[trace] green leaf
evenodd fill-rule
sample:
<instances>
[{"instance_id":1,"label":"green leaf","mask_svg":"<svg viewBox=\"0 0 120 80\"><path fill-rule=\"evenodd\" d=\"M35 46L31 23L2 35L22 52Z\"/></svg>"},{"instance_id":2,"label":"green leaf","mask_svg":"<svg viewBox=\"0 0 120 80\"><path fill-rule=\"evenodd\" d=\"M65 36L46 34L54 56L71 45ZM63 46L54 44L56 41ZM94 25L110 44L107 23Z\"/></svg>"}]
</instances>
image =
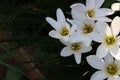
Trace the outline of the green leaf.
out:
<instances>
[{"instance_id":1,"label":"green leaf","mask_svg":"<svg viewBox=\"0 0 120 80\"><path fill-rule=\"evenodd\" d=\"M0 61L0 64L5 66L14 71L20 74L25 76L25 77L29 78L27 74L15 67L10 65L11 64L8 64L2 61ZM11 78L11 80L12 80L12 79Z\"/></svg>"},{"instance_id":2,"label":"green leaf","mask_svg":"<svg viewBox=\"0 0 120 80\"><path fill-rule=\"evenodd\" d=\"M13 55L5 54L1 55L0 56L0 60L3 60L8 58L13 57Z\"/></svg>"},{"instance_id":3,"label":"green leaf","mask_svg":"<svg viewBox=\"0 0 120 80\"><path fill-rule=\"evenodd\" d=\"M20 80L20 77L21 75L11 69L8 69L8 70L6 74L6 80Z\"/></svg>"}]
</instances>

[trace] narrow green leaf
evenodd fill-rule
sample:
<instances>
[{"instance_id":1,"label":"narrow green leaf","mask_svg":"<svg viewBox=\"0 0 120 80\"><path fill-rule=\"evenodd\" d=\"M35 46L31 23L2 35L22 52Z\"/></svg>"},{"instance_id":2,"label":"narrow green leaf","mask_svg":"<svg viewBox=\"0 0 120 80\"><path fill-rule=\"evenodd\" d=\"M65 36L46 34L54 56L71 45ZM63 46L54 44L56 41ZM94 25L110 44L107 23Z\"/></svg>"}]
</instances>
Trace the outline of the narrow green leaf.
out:
<instances>
[{"instance_id":1,"label":"narrow green leaf","mask_svg":"<svg viewBox=\"0 0 120 80\"><path fill-rule=\"evenodd\" d=\"M8 58L13 57L13 55L5 54L1 55L0 56L0 60L3 60Z\"/></svg>"},{"instance_id":2,"label":"narrow green leaf","mask_svg":"<svg viewBox=\"0 0 120 80\"><path fill-rule=\"evenodd\" d=\"M25 76L25 77L29 78L27 74L15 67L10 65L11 64L8 64L2 61L0 61L0 64L5 66L14 71L20 74Z\"/></svg>"},{"instance_id":3,"label":"narrow green leaf","mask_svg":"<svg viewBox=\"0 0 120 80\"><path fill-rule=\"evenodd\" d=\"M21 75L11 69L8 69L6 75L6 80L20 80L20 77Z\"/></svg>"}]
</instances>

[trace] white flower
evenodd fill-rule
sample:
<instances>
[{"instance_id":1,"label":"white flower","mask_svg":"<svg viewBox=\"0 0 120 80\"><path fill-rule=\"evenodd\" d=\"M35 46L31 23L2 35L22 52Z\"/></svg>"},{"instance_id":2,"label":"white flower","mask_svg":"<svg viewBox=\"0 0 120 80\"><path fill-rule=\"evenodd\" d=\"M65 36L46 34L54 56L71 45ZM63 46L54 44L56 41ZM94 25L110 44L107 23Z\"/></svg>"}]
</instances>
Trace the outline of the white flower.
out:
<instances>
[{"instance_id":1,"label":"white flower","mask_svg":"<svg viewBox=\"0 0 120 80\"><path fill-rule=\"evenodd\" d=\"M72 14L78 13L81 18L81 20L84 16L88 18L86 19L95 20L106 21L110 22L111 20L105 16L107 16L113 14L112 10L107 8L100 8L104 2L104 0L86 0L86 6L80 3L73 4L72 7L71 5L72 11L71 12L73 17L76 18L75 15Z\"/></svg>"},{"instance_id":2,"label":"white flower","mask_svg":"<svg viewBox=\"0 0 120 80\"><path fill-rule=\"evenodd\" d=\"M65 17L61 9L57 9L56 13L57 17L57 21L56 21L50 17L46 17L47 22L56 30L53 30L49 32L49 36L54 37L52 38L63 39L64 41L68 41L70 37L71 34L72 36L72 34L75 30L75 26L71 26L70 28L70 26L66 21Z\"/></svg>"},{"instance_id":3,"label":"white flower","mask_svg":"<svg viewBox=\"0 0 120 80\"><path fill-rule=\"evenodd\" d=\"M86 47L86 45L85 47L83 43L79 41L74 42L70 43L72 42L68 42L60 41L65 45L67 46L65 47L61 50L61 51L60 55L64 57L71 56L73 54L75 58L76 63L79 64L81 63L81 59L82 53L90 52L89 51L93 48L90 46Z\"/></svg>"},{"instance_id":4,"label":"white flower","mask_svg":"<svg viewBox=\"0 0 120 80\"><path fill-rule=\"evenodd\" d=\"M93 38L97 38L93 40L97 40L95 41L102 43L98 48L96 53L96 57L97 55L100 59L101 58L105 57L108 53L109 51L111 55L115 58L119 60L120 60L120 47L119 49L120 43L120 36L118 36L118 35L120 31L120 16L119 18L118 16L114 18L112 22L110 28L106 22L105 24L105 22L100 25L99 26L99 33L100 31L99 35L98 35L95 37ZM103 29L100 28L105 28L104 32Z\"/></svg>"},{"instance_id":5,"label":"white flower","mask_svg":"<svg viewBox=\"0 0 120 80\"><path fill-rule=\"evenodd\" d=\"M120 73L120 62L117 60L116 59L114 60L112 56L110 54L108 55L103 59L101 59L94 55L91 55L87 57L87 61L90 65L92 67L96 69L98 69L98 71L97 71L91 76L90 80L105 80L107 77L107 80L120 80L120 75L119 77Z\"/></svg>"},{"instance_id":6,"label":"white flower","mask_svg":"<svg viewBox=\"0 0 120 80\"><path fill-rule=\"evenodd\" d=\"M120 11L120 2L116 3L114 3L111 5L111 9L114 11ZM119 1L120 1L120 0L117 0Z\"/></svg>"},{"instance_id":7,"label":"white flower","mask_svg":"<svg viewBox=\"0 0 120 80\"><path fill-rule=\"evenodd\" d=\"M71 23L77 25L77 29L75 33L71 36L70 40L72 41L70 42L73 42L77 40L78 41L83 41L83 43L84 43L86 47L90 45L92 41L92 40L96 39L96 34L100 33L99 32L99 30L100 28L99 28L102 23L101 21L96 22L91 20L88 20L83 18L82 20L78 19L80 20L69 20ZM102 28L101 27L101 31L105 29L106 28Z\"/></svg>"}]
</instances>

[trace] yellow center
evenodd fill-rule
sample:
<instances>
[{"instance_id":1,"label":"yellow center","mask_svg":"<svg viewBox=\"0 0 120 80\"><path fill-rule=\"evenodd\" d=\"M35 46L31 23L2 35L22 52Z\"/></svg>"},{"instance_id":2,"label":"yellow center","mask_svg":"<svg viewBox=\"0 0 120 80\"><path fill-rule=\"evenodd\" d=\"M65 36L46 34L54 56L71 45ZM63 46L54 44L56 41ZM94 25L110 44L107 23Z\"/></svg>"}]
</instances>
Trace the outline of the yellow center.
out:
<instances>
[{"instance_id":1,"label":"yellow center","mask_svg":"<svg viewBox=\"0 0 120 80\"><path fill-rule=\"evenodd\" d=\"M65 26L61 28L60 34L63 36L65 36L69 34L69 29L68 31L67 26L66 28Z\"/></svg>"},{"instance_id":2,"label":"yellow center","mask_svg":"<svg viewBox=\"0 0 120 80\"><path fill-rule=\"evenodd\" d=\"M116 41L114 36L106 36L105 41L107 45L113 45Z\"/></svg>"},{"instance_id":3,"label":"yellow center","mask_svg":"<svg viewBox=\"0 0 120 80\"><path fill-rule=\"evenodd\" d=\"M77 51L81 48L80 43L81 42L76 42L71 44L71 49L75 51Z\"/></svg>"},{"instance_id":4,"label":"yellow center","mask_svg":"<svg viewBox=\"0 0 120 80\"><path fill-rule=\"evenodd\" d=\"M91 24L87 24L85 23L83 27L83 32L84 34L91 33L93 30L93 26Z\"/></svg>"},{"instance_id":5,"label":"yellow center","mask_svg":"<svg viewBox=\"0 0 120 80\"><path fill-rule=\"evenodd\" d=\"M108 64L106 67L106 71L108 74L113 76L114 75L117 73L119 68L117 64L111 63L113 64Z\"/></svg>"},{"instance_id":6,"label":"yellow center","mask_svg":"<svg viewBox=\"0 0 120 80\"><path fill-rule=\"evenodd\" d=\"M88 10L87 13L89 17L94 17L95 12L93 11L95 10L90 9L92 10Z\"/></svg>"}]
</instances>

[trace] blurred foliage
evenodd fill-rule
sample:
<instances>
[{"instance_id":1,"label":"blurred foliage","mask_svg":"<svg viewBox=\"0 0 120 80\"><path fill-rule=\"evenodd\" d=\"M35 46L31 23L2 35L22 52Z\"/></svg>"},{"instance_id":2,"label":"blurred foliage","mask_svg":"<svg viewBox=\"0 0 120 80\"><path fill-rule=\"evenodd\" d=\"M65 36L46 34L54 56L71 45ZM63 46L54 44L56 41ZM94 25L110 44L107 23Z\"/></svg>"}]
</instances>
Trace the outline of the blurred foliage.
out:
<instances>
[{"instance_id":1,"label":"blurred foliage","mask_svg":"<svg viewBox=\"0 0 120 80\"><path fill-rule=\"evenodd\" d=\"M56 1L48 0L0 0L0 29L9 32L9 38L5 39L0 39L0 43L13 43L13 41L16 45L14 47L10 45L6 44L5 45L1 44L0 47L5 51L5 54L1 54L0 56L0 60L2 60L6 59L10 57L16 56L16 53L12 50L21 47L25 47L29 48L30 52L29 54L33 56L35 60L36 61L32 61L36 64L36 68L40 70L42 73L42 77L44 77L37 80L89 80L90 76L96 71L88 65L86 61L86 56L91 54L95 54L96 49L94 49L86 55L83 55L82 59L82 63L78 65L75 63L74 58L73 56L65 58L61 57L59 54L64 45L59 42L59 40L54 39L48 36L49 31L53 29L50 25L46 22L45 17L49 16L54 18L55 20L56 18L56 10L57 8L61 8L65 14L66 17L71 18L70 11L70 6L71 4L80 2L85 3L85 0L54 0ZM0 79L7 80L20 80L20 76L24 76L26 80L30 80L21 68L22 64L24 64L27 62L22 63L18 62L13 64L8 64L8 63L4 61L0 61L0 64L10 69L6 70L4 77L0 75ZM105 0L105 2L102 7L110 7L113 2L116 2L116 0ZM114 15L110 16L108 16L112 18L117 15L119 16L118 12L117 11ZM96 45L94 44L91 46L95 47L99 45L99 44Z\"/></svg>"}]
</instances>

